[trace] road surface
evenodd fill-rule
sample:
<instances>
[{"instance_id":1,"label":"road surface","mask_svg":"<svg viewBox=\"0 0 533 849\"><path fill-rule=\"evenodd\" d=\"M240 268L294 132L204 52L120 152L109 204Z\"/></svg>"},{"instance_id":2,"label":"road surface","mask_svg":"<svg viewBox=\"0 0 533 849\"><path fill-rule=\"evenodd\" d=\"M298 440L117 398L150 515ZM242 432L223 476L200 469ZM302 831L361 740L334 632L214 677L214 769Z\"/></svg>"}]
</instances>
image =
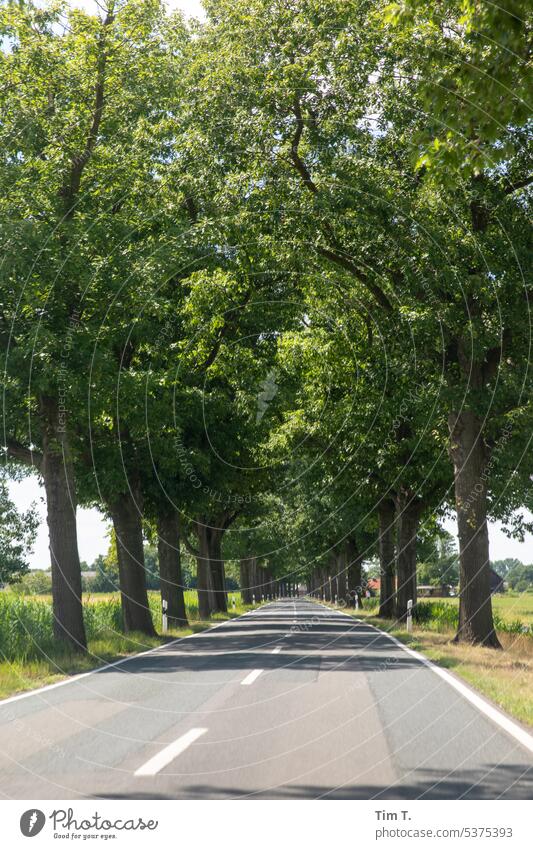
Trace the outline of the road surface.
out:
<instances>
[{"instance_id":1,"label":"road surface","mask_svg":"<svg viewBox=\"0 0 533 849\"><path fill-rule=\"evenodd\" d=\"M74 799L78 798L155 799L229 799L252 798L289 799L384 799L533 798L533 756L517 739L494 723L437 674L378 631L339 612L305 600L288 600L271 604L214 629L42 692L0 703L0 792L5 799Z\"/></svg>"}]
</instances>

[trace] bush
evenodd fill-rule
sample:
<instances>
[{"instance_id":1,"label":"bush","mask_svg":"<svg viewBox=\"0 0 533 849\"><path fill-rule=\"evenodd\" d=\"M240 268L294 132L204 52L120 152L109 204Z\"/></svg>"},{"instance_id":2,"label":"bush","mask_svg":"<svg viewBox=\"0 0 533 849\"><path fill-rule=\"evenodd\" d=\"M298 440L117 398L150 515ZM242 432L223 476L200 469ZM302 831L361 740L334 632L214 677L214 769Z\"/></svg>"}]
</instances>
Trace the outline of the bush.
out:
<instances>
[{"instance_id":1,"label":"bush","mask_svg":"<svg viewBox=\"0 0 533 849\"><path fill-rule=\"evenodd\" d=\"M53 615L50 601L26 597L7 592L0 595L0 653L5 660L34 660L49 655L57 656L57 643L53 636ZM122 613L119 597L84 604L84 617L88 639L96 639L122 630Z\"/></svg>"},{"instance_id":2,"label":"bush","mask_svg":"<svg viewBox=\"0 0 533 849\"><path fill-rule=\"evenodd\" d=\"M49 599L32 598L9 591L0 592L0 659L26 661L41 659L45 656L58 658L58 644L53 635L53 620L52 605ZM83 604L85 626L88 640L104 639L123 631L123 621L120 595L116 593L109 597L85 597ZM162 622L161 596L156 592L148 592L150 610L156 630L161 632ZM184 594L187 615L191 620L198 619L198 600L196 591L186 590ZM241 604L240 594L235 592L237 604ZM231 596L228 603L231 611Z\"/></svg>"},{"instance_id":3,"label":"bush","mask_svg":"<svg viewBox=\"0 0 533 849\"><path fill-rule=\"evenodd\" d=\"M436 601L432 602L420 601L413 610L413 618L416 624L435 630L448 630L458 628L459 614L458 606ZM525 624L521 620L506 621L494 613L493 618L496 631L513 634L525 634L533 636L533 626Z\"/></svg>"},{"instance_id":4,"label":"bush","mask_svg":"<svg viewBox=\"0 0 533 849\"><path fill-rule=\"evenodd\" d=\"M10 586L10 590L15 593L21 595L33 595L50 594L52 589L51 571L35 570L26 574L18 581Z\"/></svg>"},{"instance_id":5,"label":"bush","mask_svg":"<svg viewBox=\"0 0 533 849\"><path fill-rule=\"evenodd\" d=\"M416 623L422 625L434 625L446 628L458 626L458 609L456 606L442 602L424 602L422 601L417 603L413 610L413 618Z\"/></svg>"},{"instance_id":6,"label":"bush","mask_svg":"<svg viewBox=\"0 0 533 849\"><path fill-rule=\"evenodd\" d=\"M9 593L0 594L0 645L3 658L9 660L25 660L39 658L54 650L54 642L52 634L53 624L52 607L48 602L31 599Z\"/></svg>"}]
</instances>

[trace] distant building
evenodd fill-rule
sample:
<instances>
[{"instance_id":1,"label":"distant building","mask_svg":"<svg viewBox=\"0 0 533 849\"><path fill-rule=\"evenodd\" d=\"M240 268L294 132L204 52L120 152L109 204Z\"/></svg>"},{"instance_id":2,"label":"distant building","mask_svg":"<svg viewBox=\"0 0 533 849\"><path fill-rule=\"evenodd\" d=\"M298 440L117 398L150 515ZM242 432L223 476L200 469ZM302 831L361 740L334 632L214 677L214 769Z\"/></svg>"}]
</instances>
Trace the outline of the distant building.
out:
<instances>
[{"instance_id":1,"label":"distant building","mask_svg":"<svg viewBox=\"0 0 533 849\"><path fill-rule=\"evenodd\" d=\"M367 582L366 587L370 592L372 596L378 595L380 592L380 578L370 578Z\"/></svg>"},{"instance_id":2,"label":"distant building","mask_svg":"<svg viewBox=\"0 0 533 849\"><path fill-rule=\"evenodd\" d=\"M427 597L428 598L436 598L449 597L453 595L453 588L449 585L444 584L440 585L417 585L417 595L421 598Z\"/></svg>"},{"instance_id":3,"label":"distant building","mask_svg":"<svg viewBox=\"0 0 533 849\"><path fill-rule=\"evenodd\" d=\"M417 585L417 593L420 598L450 597L456 595L457 589L449 585L442 585L437 586L429 585ZM490 584L491 594L505 592L505 586L504 581L492 567L490 570ZM380 594L380 578L372 578L367 581L367 586L373 596ZM396 576L393 581L396 582Z\"/></svg>"}]
</instances>

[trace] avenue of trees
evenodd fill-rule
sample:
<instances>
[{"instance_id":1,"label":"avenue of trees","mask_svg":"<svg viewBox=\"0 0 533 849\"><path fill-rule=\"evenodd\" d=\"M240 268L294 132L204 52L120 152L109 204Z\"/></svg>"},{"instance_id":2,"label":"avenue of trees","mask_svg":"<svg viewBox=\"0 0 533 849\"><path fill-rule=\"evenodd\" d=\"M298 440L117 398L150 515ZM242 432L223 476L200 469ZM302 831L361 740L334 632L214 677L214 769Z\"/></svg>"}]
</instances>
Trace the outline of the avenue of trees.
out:
<instances>
[{"instance_id":1,"label":"avenue of trees","mask_svg":"<svg viewBox=\"0 0 533 849\"><path fill-rule=\"evenodd\" d=\"M531 6L523 0L500 4L430 0L205 0L206 21L188 21L156 0L106 0L96 17L58 0L12 0L0 8L0 334L3 368L2 441L6 475L37 474L46 492L56 638L83 652L86 648L76 527L76 506L97 507L112 524L125 630L153 634L147 594L152 568L144 559L147 539L155 551L161 591L173 623L184 622L182 556L194 558L201 619L227 609L226 561L238 575L247 601L303 582L311 593L341 598L362 586L362 561L380 558L380 616L404 619L409 599L416 603L417 563L455 558L442 542L439 521L454 511L458 524L460 605L457 640L498 648L490 596L488 519L501 520L516 536L524 532L532 502L531 276L528 261L531 256ZM34 531L32 516L20 517L0 490L0 547L11 547L15 572Z\"/></svg>"}]
</instances>

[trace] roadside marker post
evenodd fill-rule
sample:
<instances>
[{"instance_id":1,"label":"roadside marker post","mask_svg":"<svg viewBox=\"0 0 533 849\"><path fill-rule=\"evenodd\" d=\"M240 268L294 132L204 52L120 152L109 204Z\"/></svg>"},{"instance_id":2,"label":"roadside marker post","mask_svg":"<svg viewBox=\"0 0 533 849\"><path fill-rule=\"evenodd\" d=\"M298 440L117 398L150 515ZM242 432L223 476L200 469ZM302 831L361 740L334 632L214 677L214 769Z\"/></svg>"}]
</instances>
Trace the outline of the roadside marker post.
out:
<instances>
[{"instance_id":1,"label":"roadside marker post","mask_svg":"<svg viewBox=\"0 0 533 849\"><path fill-rule=\"evenodd\" d=\"M165 634L168 632L168 618L167 614L168 604L166 600L162 600L162 633Z\"/></svg>"},{"instance_id":2,"label":"roadside marker post","mask_svg":"<svg viewBox=\"0 0 533 849\"><path fill-rule=\"evenodd\" d=\"M234 594L232 597L232 604L233 610L236 610L236 599Z\"/></svg>"},{"instance_id":3,"label":"roadside marker post","mask_svg":"<svg viewBox=\"0 0 533 849\"><path fill-rule=\"evenodd\" d=\"M412 632L412 610L413 602L411 599L407 601L407 615L406 624L407 632L410 633Z\"/></svg>"}]
</instances>

